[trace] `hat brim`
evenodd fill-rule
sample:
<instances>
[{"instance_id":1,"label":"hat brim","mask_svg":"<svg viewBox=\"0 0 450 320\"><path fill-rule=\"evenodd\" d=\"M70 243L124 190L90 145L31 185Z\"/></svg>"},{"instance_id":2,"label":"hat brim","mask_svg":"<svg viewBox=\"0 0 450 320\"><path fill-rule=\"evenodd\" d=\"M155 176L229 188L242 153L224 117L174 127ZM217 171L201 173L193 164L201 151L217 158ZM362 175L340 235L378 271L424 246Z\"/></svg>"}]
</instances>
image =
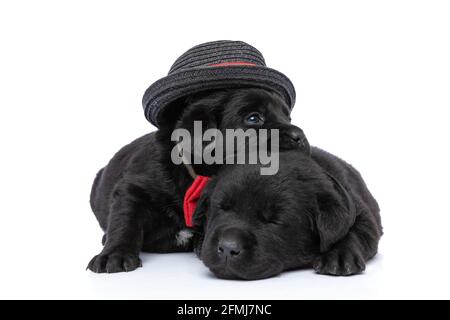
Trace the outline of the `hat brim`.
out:
<instances>
[{"instance_id":1,"label":"hat brim","mask_svg":"<svg viewBox=\"0 0 450 320\"><path fill-rule=\"evenodd\" d=\"M212 89L223 89L243 87L256 87L274 91L278 93L283 97L290 109L292 109L295 103L295 89L289 78L280 72L270 68L261 66L233 66L223 67L219 66L217 67L201 67L178 71L167 76L155 82L146 90L142 101L146 117L151 123L157 127L161 124L161 116L170 103L188 95Z\"/></svg>"}]
</instances>

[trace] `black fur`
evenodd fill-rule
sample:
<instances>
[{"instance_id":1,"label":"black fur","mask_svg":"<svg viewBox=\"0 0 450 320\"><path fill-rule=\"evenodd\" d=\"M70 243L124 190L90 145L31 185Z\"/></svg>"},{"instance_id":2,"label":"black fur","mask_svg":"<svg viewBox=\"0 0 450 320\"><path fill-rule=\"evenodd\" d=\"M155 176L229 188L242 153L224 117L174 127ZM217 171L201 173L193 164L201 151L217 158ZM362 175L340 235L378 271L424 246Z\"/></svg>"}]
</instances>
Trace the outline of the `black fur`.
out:
<instances>
[{"instance_id":1,"label":"black fur","mask_svg":"<svg viewBox=\"0 0 450 320\"><path fill-rule=\"evenodd\" d=\"M237 165L224 167L209 183L203 192L194 216L195 225L203 236L197 239L196 252L213 273L222 278L259 279L273 276L285 270L300 268L313 267L318 273L336 275L349 275L362 272L365 268L365 263L376 254L379 240L382 234L382 227L377 203L368 190L361 176L353 167L342 160L318 148L312 148L311 156L299 151L287 151L280 154L280 170L275 176L260 176L259 165Z\"/></svg>"},{"instance_id":2,"label":"black fur","mask_svg":"<svg viewBox=\"0 0 450 320\"><path fill-rule=\"evenodd\" d=\"M183 197L192 180L184 165L173 165L170 156L174 144L171 140L171 134L174 128L185 128L191 131L194 120L202 120L206 127L215 127L221 130L253 127L246 124L243 119L252 112L259 112L265 117L265 123L256 127L269 129L274 128L280 129L281 148L288 149L299 148L309 153L309 145L301 130L290 124L289 109L282 99L274 93L259 89L238 89L203 93L177 102L169 109L174 111L166 115L175 125L166 125L160 130L141 137L123 148L111 159L108 165L99 171L93 183L90 204L105 234L103 238L104 249L90 261L88 268L95 272L112 272L131 271L141 266L139 251L160 252L192 251L192 243L180 246L175 239L179 231L185 228L182 206ZM214 175L220 166L200 164L193 166L197 174L204 175ZM290 138L293 132L301 136L301 143L295 142Z\"/></svg>"}]
</instances>

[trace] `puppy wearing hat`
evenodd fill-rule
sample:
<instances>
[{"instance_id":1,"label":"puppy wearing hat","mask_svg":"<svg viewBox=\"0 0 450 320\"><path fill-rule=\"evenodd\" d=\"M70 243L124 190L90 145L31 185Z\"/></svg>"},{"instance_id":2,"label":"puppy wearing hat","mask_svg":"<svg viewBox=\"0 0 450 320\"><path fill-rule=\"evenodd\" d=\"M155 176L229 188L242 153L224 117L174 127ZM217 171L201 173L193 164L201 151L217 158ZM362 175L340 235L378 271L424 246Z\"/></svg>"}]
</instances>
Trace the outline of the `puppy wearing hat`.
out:
<instances>
[{"instance_id":1,"label":"puppy wearing hat","mask_svg":"<svg viewBox=\"0 0 450 320\"><path fill-rule=\"evenodd\" d=\"M295 103L295 92L293 84L284 74L266 66L263 56L257 49L242 41L214 41L193 47L178 58L172 66L167 76L153 83L146 91L143 98L143 105L146 118L159 129L135 140L118 151L106 166L99 171L93 183L90 199L91 207L103 231L103 250L89 262L88 269L98 273L109 273L131 271L141 266L139 252L174 252L189 251L193 250L190 216L195 209L195 204L209 178L215 174L223 164L207 164L203 162L184 161L180 163L173 163L171 156L175 143L171 138L174 130L183 129L193 134L195 122L200 122L204 130L214 128L220 131L231 129L254 129L279 130L279 150L297 149L306 153L310 153L310 146L302 130L290 123L290 113Z\"/></svg>"}]
</instances>

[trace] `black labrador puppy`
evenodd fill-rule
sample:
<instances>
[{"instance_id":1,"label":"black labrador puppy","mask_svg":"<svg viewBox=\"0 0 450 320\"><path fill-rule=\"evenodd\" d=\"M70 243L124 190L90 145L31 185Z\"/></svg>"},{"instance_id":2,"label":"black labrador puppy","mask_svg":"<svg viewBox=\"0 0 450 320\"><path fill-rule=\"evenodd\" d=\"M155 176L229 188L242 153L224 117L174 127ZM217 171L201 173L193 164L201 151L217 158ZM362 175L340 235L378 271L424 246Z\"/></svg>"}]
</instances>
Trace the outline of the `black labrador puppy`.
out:
<instances>
[{"instance_id":1,"label":"black labrador puppy","mask_svg":"<svg viewBox=\"0 0 450 320\"><path fill-rule=\"evenodd\" d=\"M280 169L275 176L261 176L257 165L237 165L224 167L217 176L210 180L203 192L198 204L194 217L195 226L204 235L196 239L195 251L207 267L220 278L258 279L274 276L285 270L312 267L319 273L343 276L362 272L365 268L365 263L376 254L379 240L382 234L382 229L378 205L367 188L360 174L353 167L337 157L317 148L312 148L310 156L302 152L290 151L280 153Z\"/></svg>"},{"instance_id":2,"label":"black labrador puppy","mask_svg":"<svg viewBox=\"0 0 450 320\"><path fill-rule=\"evenodd\" d=\"M140 251L157 252L175 252L192 250L192 242L186 229L183 212L183 197L193 180L186 167L182 164L175 165L171 160L171 153L176 143L170 139L174 129L183 128L192 133L194 121L201 121L204 128L216 128L222 131L226 129L245 129L250 128L279 129L280 141L280 149L299 149L309 152L309 144L301 129L290 124L289 108L277 94L265 90L247 89L224 90L204 93L181 100L174 105L166 118L170 120L157 131L144 136L124 147L111 159L107 166L99 171L93 183L90 200L91 207L101 227L105 233L103 240L104 247L101 253L93 258L88 265L89 269L95 272L114 272L131 271L142 265L139 256ZM214 175L221 165L192 164L196 174L207 176ZM178 112L182 115L177 120L175 116Z\"/></svg>"}]
</instances>

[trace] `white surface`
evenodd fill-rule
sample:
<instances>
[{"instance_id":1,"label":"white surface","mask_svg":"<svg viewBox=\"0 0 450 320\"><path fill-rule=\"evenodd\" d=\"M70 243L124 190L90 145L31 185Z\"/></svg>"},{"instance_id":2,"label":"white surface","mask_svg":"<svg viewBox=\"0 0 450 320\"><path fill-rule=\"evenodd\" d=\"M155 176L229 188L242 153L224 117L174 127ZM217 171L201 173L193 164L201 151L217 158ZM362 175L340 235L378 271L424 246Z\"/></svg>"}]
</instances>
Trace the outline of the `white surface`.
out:
<instances>
[{"instance_id":1,"label":"white surface","mask_svg":"<svg viewBox=\"0 0 450 320\"><path fill-rule=\"evenodd\" d=\"M0 5L0 130L1 147L0 214L0 298L364 298L450 298L449 245L450 215L448 201L449 162L450 52L450 4L445 1L271 1L230 1L224 2L202 1L75 1L3 1ZM312 143L345 158L360 170L381 206L385 234L380 245L380 254L363 275L347 278L320 276L309 270L286 273L276 278L254 282L223 281L211 277L205 267L191 254L143 255L144 268L128 274L97 275L84 270L91 257L100 251L101 232L88 204L90 187L95 174L121 146L153 129L145 120L141 107L141 96L149 84L166 74L173 61L183 52L195 44L216 39L241 39L254 45L264 53L268 65L287 74L296 85L298 97L292 120L304 129Z\"/></svg>"}]
</instances>

